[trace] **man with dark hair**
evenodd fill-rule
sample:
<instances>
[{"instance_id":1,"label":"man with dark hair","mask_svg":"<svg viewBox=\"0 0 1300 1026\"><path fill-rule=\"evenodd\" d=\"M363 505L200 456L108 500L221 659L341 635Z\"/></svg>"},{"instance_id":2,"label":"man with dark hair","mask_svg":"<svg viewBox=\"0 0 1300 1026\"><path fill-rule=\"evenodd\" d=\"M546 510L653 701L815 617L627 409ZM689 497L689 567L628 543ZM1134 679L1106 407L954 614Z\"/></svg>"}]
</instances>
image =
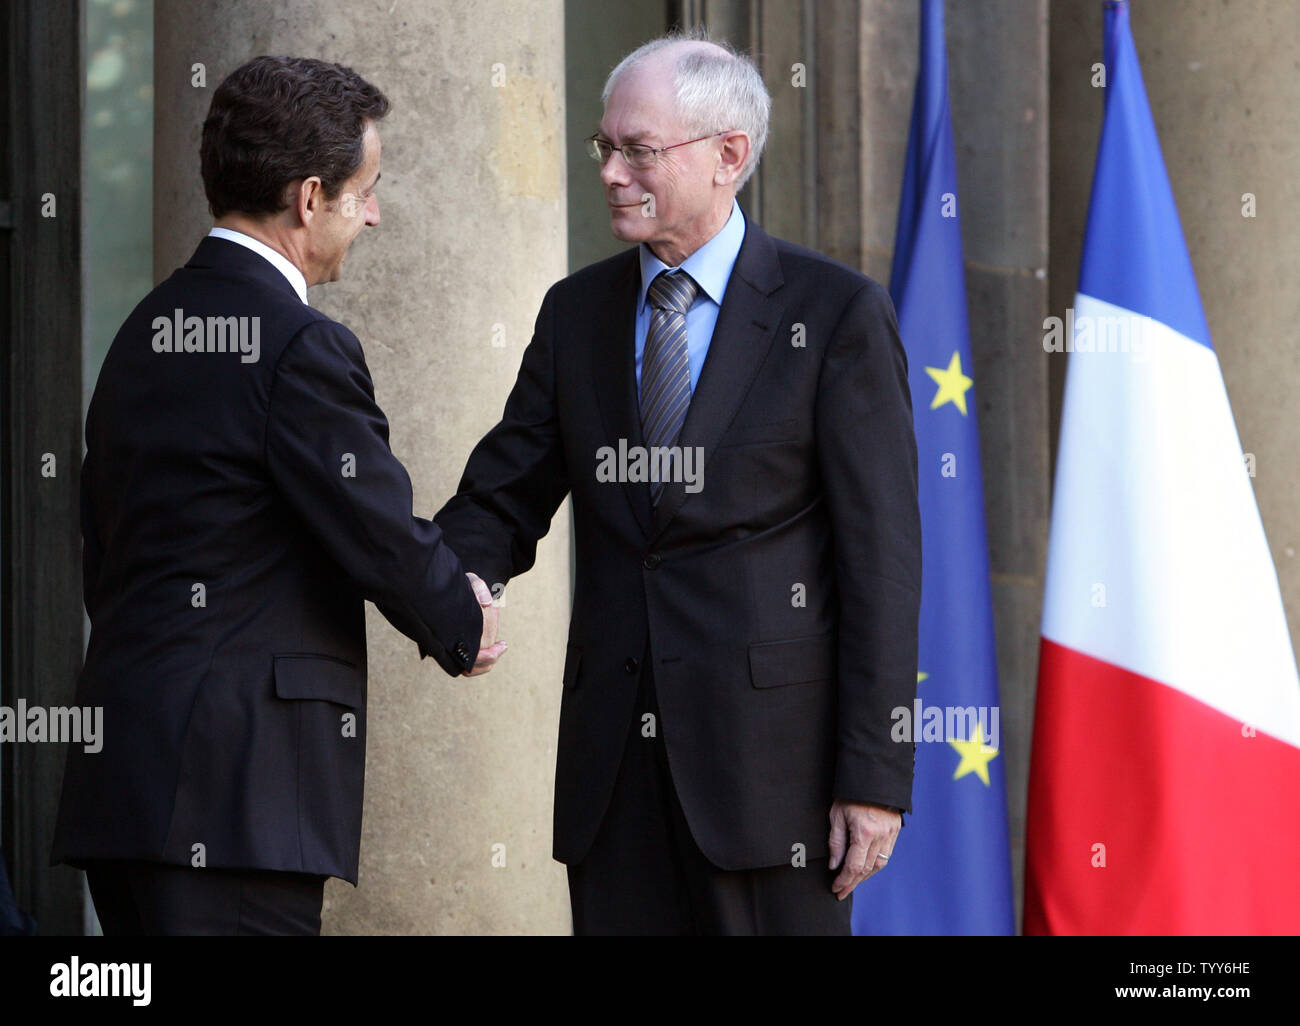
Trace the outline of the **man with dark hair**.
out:
<instances>
[{"instance_id":1,"label":"man with dark hair","mask_svg":"<svg viewBox=\"0 0 1300 1026\"><path fill-rule=\"evenodd\" d=\"M237 69L218 87L203 127L200 167L212 216L221 218L234 209L249 214L275 214L286 208L285 185L311 172L320 177L327 197L336 197L344 181L356 171L364 157L363 133L367 123L381 120L389 111L389 102L382 92L346 67L311 59L262 56Z\"/></svg>"},{"instance_id":2,"label":"man with dark hair","mask_svg":"<svg viewBox=\"0 0 1300 1026\"><path fill-rule=\"evenodd\" d=\"M376 124L389 110L384 94L349 69L313 59L259 56L233 72L216 91L202 132L202 176L215 225L188 263L146 297L121 327L104 362L88 412L82 483L84 597L92 628L76 703L103 709L102 750L69 749L52 859L84 868L106 934L318 934L324 879L357 881L364 769L367 671L363 602L368 599L450 675L486 673L502 652L490 592L460 562L431 521L413 515L410 478L392 453L360 343L352 332L307 305L307 286L338 279L348 248L363 227L379 223L380 143Z\"/></svg>"}]
</instances>

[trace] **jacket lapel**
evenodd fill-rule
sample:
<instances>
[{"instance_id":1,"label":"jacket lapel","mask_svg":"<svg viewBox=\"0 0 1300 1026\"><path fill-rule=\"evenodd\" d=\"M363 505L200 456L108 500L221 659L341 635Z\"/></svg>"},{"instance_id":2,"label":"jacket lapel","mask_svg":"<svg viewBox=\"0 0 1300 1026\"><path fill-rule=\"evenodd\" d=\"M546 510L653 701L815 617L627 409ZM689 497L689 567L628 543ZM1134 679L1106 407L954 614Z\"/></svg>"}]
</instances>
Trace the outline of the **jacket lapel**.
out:
<instances>
[{"instance_id":1,"label":"jacket lapel","mask_svg":"<svg viewBox=\"0 0 1300 1026\"><path fill-rule=\"evenodd\" d=\"M701 447L705 460L705 468L720 438L737 412L769 350L784 309L775 295L784 282L773 239L746 217L746 233L726 291L706 358L677 443L682 447ZM656 542L688 497L683 480L668 482L654 511L649 541Z\"/></svg>"},{"instance_id":2,"label":"jacket lapel","mask_svg":"<svg viewBox=\"0 0 1300 1026\"><path fill-rule=\"evenodd\" d=\"M644 445L635 376L635 307L639 283L639 265L634 248L611 289L605 290L596 311L593 360L597 399L608 443L618 449L620 439L625 439L628 447ZM643 532L649 533L651 509L650 487L648 483L623 481L620 485Z\"/></svg>"}]
</instances>

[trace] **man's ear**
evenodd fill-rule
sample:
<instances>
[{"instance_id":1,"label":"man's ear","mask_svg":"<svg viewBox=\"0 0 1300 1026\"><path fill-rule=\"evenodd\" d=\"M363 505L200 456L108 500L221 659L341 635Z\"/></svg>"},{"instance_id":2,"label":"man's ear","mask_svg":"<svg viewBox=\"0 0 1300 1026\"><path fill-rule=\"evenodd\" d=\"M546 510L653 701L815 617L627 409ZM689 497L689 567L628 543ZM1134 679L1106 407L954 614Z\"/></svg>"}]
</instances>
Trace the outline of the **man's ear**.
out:
<instances>
[{"instance_id":1,"label":"man's ear","mask_svg":"<svg viewBox=\"0 0 1300 1026\"><path fill-rule=\"evenodd\" d=\"M750 150L750 141L747 133L737 131L727 133L723 138L718 154L719 160L715 171L714 184L719 185L728 185L733 184L746 164Z\"/></svg>"},{"instance_id":2,"label":"man's ear","mask_svg":"<svg viewBox=\"0 0 1300 1026\"><path fill-rule=\"evenodd\" d=\"M321 213L324 206L324 196L321 179L317 176L311 176L291 185L291 204L295 209L299 222L304 226L309 225L313 217Z\"/></svg>"}]
</instances>

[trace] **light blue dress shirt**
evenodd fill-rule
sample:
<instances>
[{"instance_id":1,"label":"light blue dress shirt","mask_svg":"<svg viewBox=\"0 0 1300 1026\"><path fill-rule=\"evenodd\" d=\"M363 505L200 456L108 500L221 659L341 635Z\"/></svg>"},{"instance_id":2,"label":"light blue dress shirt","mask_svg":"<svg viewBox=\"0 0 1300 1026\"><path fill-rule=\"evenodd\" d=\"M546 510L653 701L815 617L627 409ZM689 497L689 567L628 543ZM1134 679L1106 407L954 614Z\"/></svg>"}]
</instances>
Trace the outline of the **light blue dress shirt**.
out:
<instances>
[{"instance_id":1,"label":"light blue dress shirt","mask_svg":"<svg viewBox=\"0 0 1300 1026\"><path fill-rule=\"evenodd\" d=\"M726 289L745 234L745 219L734 199L731 215L721 230L680 265L680 270L690 274L699 287L699 292L686 315L690 386L693 394L707 354ZM660 272L671 269L655 256L648 245L642 243L639 249L641 276L635 322L635 366L638 394L640 390L642 360L651 318L651 307L647 300L648 286Z\"/></svg>"}]
</instances>

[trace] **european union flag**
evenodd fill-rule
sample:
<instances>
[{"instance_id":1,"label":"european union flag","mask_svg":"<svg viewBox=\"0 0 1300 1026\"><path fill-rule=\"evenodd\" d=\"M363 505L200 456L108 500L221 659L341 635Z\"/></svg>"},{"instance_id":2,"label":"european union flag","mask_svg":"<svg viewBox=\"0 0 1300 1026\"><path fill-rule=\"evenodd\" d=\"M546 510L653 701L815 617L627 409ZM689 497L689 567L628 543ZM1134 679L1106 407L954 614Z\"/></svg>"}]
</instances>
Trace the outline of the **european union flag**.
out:
<instances>
[{"instance_id":1,"label":"european union flag","mask_svg":"<svg viewBox=\"0 0 1300 1026\"><path fill-rule=\"evenodd\" d=\"M1004 777L1000 752L1000 714L973 375L970 351L953 135L948 99L943 0L922 0L920 64L909 136L890 286L909 363L920 472L919 492L923 535L923 574L917 703L895 720L895 738L917 742L912 814L901 830L889 865L854 891L853 928L858 935L1014 933L1014 921Z\"/></svg>"}]
</instances>

